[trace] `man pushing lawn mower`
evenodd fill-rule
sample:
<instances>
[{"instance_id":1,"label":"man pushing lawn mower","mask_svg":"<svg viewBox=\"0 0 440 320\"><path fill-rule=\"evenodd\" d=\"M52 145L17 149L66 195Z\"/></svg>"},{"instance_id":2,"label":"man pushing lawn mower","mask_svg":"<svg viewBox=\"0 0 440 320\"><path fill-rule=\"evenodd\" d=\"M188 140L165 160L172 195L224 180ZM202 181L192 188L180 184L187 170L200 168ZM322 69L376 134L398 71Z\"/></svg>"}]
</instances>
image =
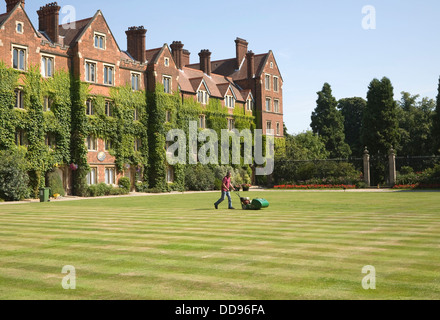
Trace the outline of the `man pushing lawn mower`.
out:
<instances>
[{"instance_id":1,"label":"man pushing lawn mower","mask_svg":"<svg viewBox=\"0 0 440 320\"><path fill-rule=\"evenodd\" d=\"M228 172L226 176L223 178L222 185L222 192L221 197L214 205L216 210L217 208L218 210L218 206L224 201L226 196L228 197L228 201L229 207L227 207L231 210L235 210L236 209L232 207L232 200L230 192L232 188L231 181L232 173L230 172Z\"/></svg>"},{"instance_id":2,"label":"man pushing lawn mower","mask_svg":"<svg viewBox=\"0 0 440 320\"><path fill-rule=\"evenodd\" d=\"M242 206L242 210L260 210L269 207L269 202L265 199L260 198L251 200L250 198L241 197L237 191L237 194L240 199ZM232 206L232 200L230 192L232 188L231 183L231 179L232 175L229 171L222 181L222 195L220 199L214 204L216 210L218 206L224 201L226 196L228 197L230 211L235 209Z\"/></svg>"}]
</instances>

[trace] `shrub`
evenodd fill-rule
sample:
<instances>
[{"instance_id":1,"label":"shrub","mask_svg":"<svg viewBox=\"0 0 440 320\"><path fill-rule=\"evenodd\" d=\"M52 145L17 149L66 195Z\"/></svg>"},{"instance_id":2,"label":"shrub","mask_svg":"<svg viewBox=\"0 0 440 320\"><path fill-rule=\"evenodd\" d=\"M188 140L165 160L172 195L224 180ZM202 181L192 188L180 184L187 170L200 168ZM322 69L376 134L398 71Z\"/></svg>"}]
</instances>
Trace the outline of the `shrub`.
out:
<instances>
[{"instance_id":1,"label":"shrub","mask_svg":"<svg viewBox=\"0 0 440 320\"><path fill-rule=\"evenodd\" d=\"M136 192L143 193L147 192L147 191L149 188L149 184L146 182L138 182L135 184L135 188Z\"/></svg>"},{"instance_id":2,"label":"shrub","mask_svg":"<svg viewBox=\"0 0 440 320\"><path fill-rule=\"evenodd\" d=\"M215 186L215 178L214 173L208 166L204 166L200 164L196 165L190 165L186 166L185 171L185 189L193 191L203 191L214 190Z\"/></svg>"},{"instance_id":3,"label":"shrub","mask_svg":"<svg viewBox=\"0 0 440 320\"><path fill-rule=\"evenodd\" d=\"M29 197L29 190L28 186L29 182L29 177L26 171L26 167L25 152L21 150L15 151L0 151L0 198L7 201L18 201Z\"/></svg>"},{"instance_id":4,"label":"shrub","mask_svg":"<svg viewBox=\"0 0 440 320\"><path fill-rule=\"evenodd\" d=\"M108 185L104 183L99 183L101 184L93 185L89 186L87 190L87 195L90 197L97 197L113 195L124 195L130 193L124 188L116 188L110 185Z\"/></svg>"},{"instance_id":5,"label":"shrub","mask_svg":"<svg viewBox=\"0 0 440 320\"><path fill-rule=\"evenodd\" d=\"M47 186L50 188L51 192L50 196L53 197L54 194L58 194L62 196L65 196L65 192L62 180L58 173L54 172L49 172L47 176Z\"/></svg>"},{"instance_id":6,"label":"shrub","mask_svg":"<svg viewBox=\"0 0 440 320\"><path fill-rule=\"evenodd\" d=\"M123 177L119 179L119 187L124 189L128 192L130 192L131 187L131 183L129 178L127 177Z\"/></svg>"}]
</instances>

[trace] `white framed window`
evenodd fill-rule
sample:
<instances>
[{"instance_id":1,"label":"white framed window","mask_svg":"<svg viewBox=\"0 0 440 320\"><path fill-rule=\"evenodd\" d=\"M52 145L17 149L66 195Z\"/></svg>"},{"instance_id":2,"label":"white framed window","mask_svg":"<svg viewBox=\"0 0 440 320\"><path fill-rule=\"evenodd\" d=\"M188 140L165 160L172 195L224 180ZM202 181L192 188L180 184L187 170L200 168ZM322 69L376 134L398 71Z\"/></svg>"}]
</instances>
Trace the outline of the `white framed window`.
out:
<instances>
[{"instance_id":1,"label":"white framed window","mask_svg":"<svg viewBox=\"0 0 440 320\"><path fill-rule=\"evenodd\" d=\"M48 96L45 96L43 99L43 112L47 112L51 110L52 103L52 99Z\"/></svg>"},{"instance_id":2,"label":"white framed window","mask_svg":"<svg viewBox=\"0 0 440 320\"><path fill-rule=\"evenodd\" d=\"M165 57L164 60L164 65L167 67L171 64L169 63L170 61L168 57Z\"/></svg>"},{"instance_id":3,"label":"white framed window","mask_svg":"<svg viewBox=\"0 0 440 320\"><path fill-rule=\"evenodd\" d=\"M208 92L203 90L199 90L197 93L197 98L198 102L204 105L208 104L209 102L209 96Z\"/></svg>"},{"instance_id":4,"label":"white framed window","mask_svg":"<svg viewBox=\"0 0 440 320\"><path fill-rule=\"evenodd\" d=\"M276 113L280 113L279 102L279 100L275 99L274 100L274 112Z\"/></svg>"},{"instance_id":5,"label":"white framed window","mask_svg":"<svg viewBox=\"0 0 440 320\"><path fill-rule=\"evenodd\" d=\"M93 83L96 83L97 81L97 74L96 69L97 71L97 66L96 62L88 61L86 61L85 64L85 81Z\"/></svg>"},{"instance_id":6,"label":"white framed window","mask_svg":"<svg viewBox=\"0 0 440 320\"><path fill-rule=\"evenodd\" d=\"M235 129L235 120L232 118L228 118L228 130L231 131Z\"/></svg>"},{"instance_id":7,"label":"white framed window","mask_svg":"<svg viewBox=\"0 0 440 320\"><path fill-rule=\"evenodd\" d=\"M273 62L270 62L270 67L272 70L274 66Z\"/></svg>"},{"instance_id":8,"label":"white framed window","mask_svg":"<svg viewBox=\"0 0 440 320\"><path fill-rule=\"evenodd\" d=\"M22 22L16 21L16 32L20 34L23 34L24 32L24 23Z\"/></svg>"},{"instance_id":9,"label":"white framed window","mask_svg":"<svg viewBox=\"0 0 440 320\"><path fill-rule=\"evenodd\" d=\"M141 139L137 139L139 138L135 139L134 144L134 151L137 152L141 150L142 144Z\"/></svg>"},{"instance_id":10,"label":"white framed window","mask_svg":"<svg viewBox=\"0 0 440 320\"><path fill-rule=\"evenodd\" d=\"M173 183L174 181L174 168L170 166L168 166L167 169L167 173L166 180L167 178L167 183Z\"/></svg>"},{"instance_id":11,"label":"white framed window","mask_svg":"<svg viewBox=\"0 0 440 320\"><path fill-rule=\"evenodd\" d=\"M92 116L93 114L94 116L94 108L93 101L89 99L89 100L86 101L86 115Z\"/></svg>"},{"instance_id":12,"label":"white framed window","mask_svg":"<svg viewBox=\"0 0 440 320\"><path fill-rule=\"evenodd\" d=\"M87 138L87 147L88 151L97 151L97 140L95 136L93 135L89 135Z\"/></svg>"},{"instance_id":13,"label":"white framed window","mask_svg":"<svg viewBox=\"0 0 440 320\"><path fill-rule=\"evenodd\" d=\"M27 49L26 47L18 46L13 46L12 51L13 55L12 60L13 58L13 68L17 70L24 71L26 71L27 59Z\"/></svg>"},{"instance_id":14,"label":"white framed window","mask_svg":"<svg viewBox=\"0 0 440 320\"><path fill-rule=\"evenodd\" d=\"M254 108L254 102L253 100L249 98L248 100L247 98L246 105L246 110L248 111L252 111Z\"/></svg>"},{"instance_id":15,"label":"white framed window","mask_svg":"<svg viewBox=\"0 0 440 320\"><path fill-rule=\"evenodd\" d=\"M267 112L271 112L271 98L266 98L266 110Z\"/></svg>"},{"instance_id":16,"label":"white framed window","mask_svg":"<svg viewBox=\"0 0 440 320\"><path fill-rule=\"evenodd\" d=\"M169 76L163 76L163 82L164 88L164 92L170 94L171 92L172 78Z\"/></svg>"},{"instance_id":17,"label":"white framed window","mask_svg":"<svg viewBox=\"0 0 440 320\"><path fill-rule=\"evenodd\" d=\"M226 107L230 108L234 108L235 106L235 98L232 96L227 95L226 97L225 95L225 103Z\"/></svg>"},{"instance_id":18,"label":"white framed window","mask_svg":"<svg viewBox=\"0 0 440 320\"><path fill-rule=\"evenodd\" d=\"M109 85L114 85L114 70L115 70L114 66L110 65L104 65L104 84Z\"/></svg>"},{"instance_id":19,"label":"white framed window","mask_svg":"<svg viewBox=\"0 0 440 320\"><path fill-rule=\"evenodd\" d=\"M279 90L279 78L275 76L273 78L273 83L274 81L273 86L274 92L278 92Z\"/></svg>"},{"instance_id":20,"label":"white framed window","mask_svg":"<svg viewBox=\"0 0 440 320\"><path fill-rule=\"evenodd\" d=\"M206 128L206 116L202 114L203 115L199 115L199 128L204 129Z\"/></svg>"},{"instance_id":21,"label":"white framed window","mask_svg":"<svg viewBox=\"0 0 440 320\"><path fill-rule=\"evenodd\" d=\"M87 175L87 184L90 185L96 185L97 183L97 169L96 167L92 167Z\"/></svg>"},{"instance_id":22,"label":"white framed window","mask_svg":"<svg viewBox=\"0 0 440 320\"><path fill-rule=\"evenodd\" d=\"M279 122L277 122L276 125L276 135L279 136L280 136L281 132L280 129L281 131L281 126Z\"/></svg>"},{"instance_id":23,"label":"white framed window","mask_svg":"<svg viewBox=\"0 0 440 320\"><path fill-rule=\"evenodd\" d=\"M266 133L271 130L272 130L272 122L270 121L266 121Z\"/></svg>"},{"instance_id":24,"label":"white framed window","mask_svg":"<svg viewBox=\"0 0 440 320\"><path fill-rule=\"evenodd\" d=\"M112 117L113 115L113 109L112 102L110 101L105 101L105 113L107 117Z\"/></svg>"},{"instance_id":25,"label":"white framed window","mask_svg":"<svg viewBox=\"0 0 440 320\"><path fill-rule=\"evenodd\" d=\"M17 146L27 146L27 139L26 134L24 130L17 130L15 133L15 142Z\"/></svg>"},{"instance_id":26,"label":"white framed window","mask_svg":"<svg viewBox=\"0 0 440 320\"><path fill-rule=\"evenodd\" d=\"M137 91L140 89L140 76L142 76L138 73L131 73L131 80L132 90Z\"/></svg>"},{"instance_id":27,"label":"white framed window","mask_svg":"<svg viewBox=\"0 0 440 320\"><path fill-rule=\"evenodd\" d=\"M94 37L94 47L100 49L105 50L106 46L106 37L104 34L95 32Z\"/></svg>"},{"instance_id":28,"label":"white framed window","mask_svg":"<svg viewBox=\"0 0 440 320\"><path fill-rule=\"evenodd\" d=\"M15 108L20 109L24 109L24 96L23 92L19 89L16 89L15 92Z\"/></svg>"},{"instance_id":29,"label":"white framed window","mask_svg":"<svg viewBox=\"0 0 440 320\"><path fill-rule=\"evenodd\" d=\"M56 145L56 136L52 133L47 133L45 137L45 142L46 146L47 146L51 149L55 149Z\"/></svg>"},{"instance_id":30,"label":"white framed window","mask_svg":"<svg viewBox=\"0 0 440 320\"><path fill-rule=\"evenodd\" d=\"M115 168L105 168L105 184L110 185L115 185L115 180L116 172Z\"/></svg>"},{"instance_id":31,"label":"white framed window","mask_svg":"<svg viewBox=\"0 0 440 320\"><path fill-rule=\"evenodd\" d=\"M109 151L112 149L113 145L112 140L108 139L105 139L105 143L104 143L105 145L104 150L108 152Z\"/></svg>"},{"instance_id":32,"label":"white framed window","mask_svg":"<svg viewBox=\"0 0 440 320\"><path fill-rule=\"evenodd\" d=\"M54 57L50 56L42 56L41 63L41 73L44 78L53 77L54 71Z\"/></svg>"},{"instance_id":33,"label":"white framed window","mask_svg":"<svg viewBox=\"0 0 440 320\"><path fill-rule=\"evenodd\" d=\"M269 91L270 89L271 91L271 76L267 74L265 76L265 89Z\"/></svg>"}]
</instances>

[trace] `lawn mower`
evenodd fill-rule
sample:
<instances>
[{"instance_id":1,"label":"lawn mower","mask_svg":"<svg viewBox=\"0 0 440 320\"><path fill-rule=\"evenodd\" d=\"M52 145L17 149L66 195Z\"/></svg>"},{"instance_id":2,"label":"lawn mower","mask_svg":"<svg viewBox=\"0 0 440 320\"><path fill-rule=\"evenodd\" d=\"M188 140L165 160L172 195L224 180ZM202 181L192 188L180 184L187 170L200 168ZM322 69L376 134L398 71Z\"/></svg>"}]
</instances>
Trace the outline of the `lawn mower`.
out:
<instances>
[{"instance_id":1,"label":"lawn mower","mask_svg":"<svg viewBox=\"0 0 440 320\"><path fill-rule=\"evenodd\" d=\"M242 205L242 209L245 210L261 210L261 209L269 207L269 202L265 199L261 199L259 198L251 200L250 199L249 197L241 197L240 193L239 192L235 192L240 199Z\"/></svg>"}]
</instances>

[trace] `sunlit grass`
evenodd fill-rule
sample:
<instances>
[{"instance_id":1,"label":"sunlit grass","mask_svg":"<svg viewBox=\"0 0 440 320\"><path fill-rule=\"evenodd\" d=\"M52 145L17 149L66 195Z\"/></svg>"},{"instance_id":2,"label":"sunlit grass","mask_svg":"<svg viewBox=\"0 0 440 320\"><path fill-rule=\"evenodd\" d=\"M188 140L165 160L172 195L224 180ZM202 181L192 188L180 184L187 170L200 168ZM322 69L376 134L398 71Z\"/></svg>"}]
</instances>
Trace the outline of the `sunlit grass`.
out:
<instances>
[{"instance_id":1,"label":"sunlit grass","mask_svg":"<svg viewBox=\"0 0 440 320\"><path fill-rule=\"evenodd\" d=\"M262 211L226 211L227 203L217 212L212 205L219 198L217 193L118 198L0 206L0 299L9 299L440 299L440 193L430 192L361 193L341 192L301 192L278 191L274 192L252 192L249 196L267 198L272 206ZM60 272L65 265L75 266L77 275L77 290L64 290L60 284L64 275ZM375 266L377 274L377 289L367 291L362 288L362 268L367 265ZM236 196L234 206L239 207Z\"/></svg>"}]
</instances>

